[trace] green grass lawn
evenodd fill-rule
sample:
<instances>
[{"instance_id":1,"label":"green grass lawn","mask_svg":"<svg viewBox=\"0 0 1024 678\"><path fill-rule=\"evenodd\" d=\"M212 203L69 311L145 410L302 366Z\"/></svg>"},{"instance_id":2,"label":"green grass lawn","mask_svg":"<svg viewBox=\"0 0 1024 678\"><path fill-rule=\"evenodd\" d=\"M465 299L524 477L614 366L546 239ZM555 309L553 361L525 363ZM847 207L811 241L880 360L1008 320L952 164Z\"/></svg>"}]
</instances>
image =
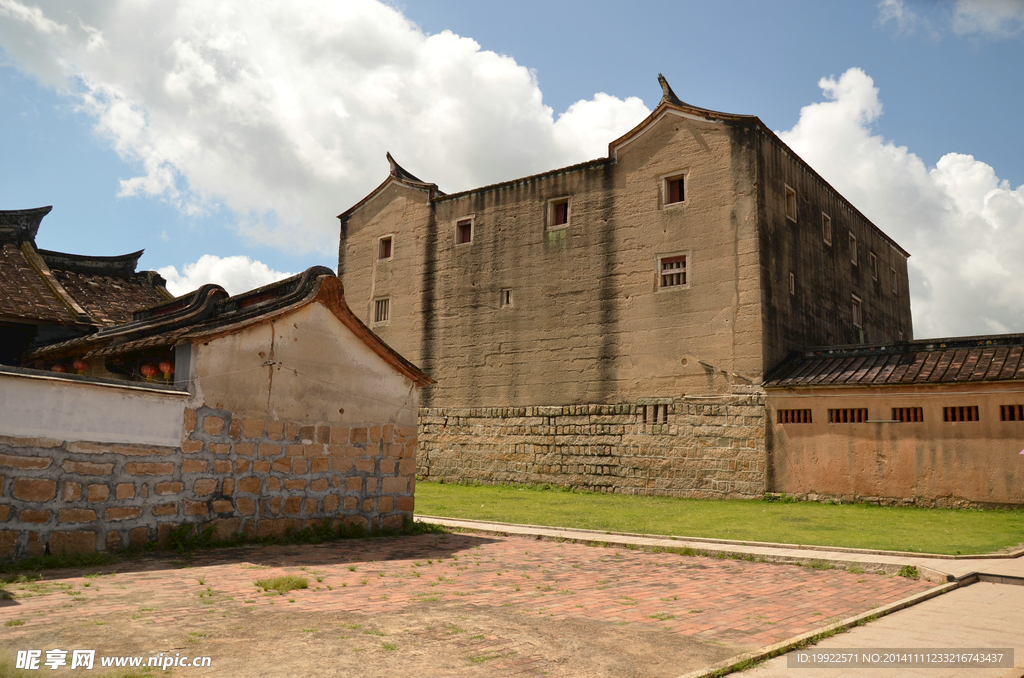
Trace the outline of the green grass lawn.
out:
<instances>
[{"instance_id":1,"label":"green grass lawn","mask_svg":"<svg viewBox=\"0 0 1024 678\"><path fill-rule=\"evenodd\" d=\"M416 486L416 510L418 514L561 527L653 534L951 554L988 553L1024 543L1024 510L1000 510L893 508L862 504L830 505L808 502L773 502L757 500L703 500L619 495L504 486L474 486L420 482Z\"/></svg>"}]
</instances>

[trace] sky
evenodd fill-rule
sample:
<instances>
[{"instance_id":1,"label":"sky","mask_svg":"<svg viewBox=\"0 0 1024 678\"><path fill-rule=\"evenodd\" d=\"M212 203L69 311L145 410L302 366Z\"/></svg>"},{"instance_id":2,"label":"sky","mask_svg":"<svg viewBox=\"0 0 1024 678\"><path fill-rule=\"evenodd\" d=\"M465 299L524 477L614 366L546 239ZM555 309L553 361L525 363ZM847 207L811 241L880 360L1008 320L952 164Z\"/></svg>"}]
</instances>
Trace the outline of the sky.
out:
<instances>
[{"instance_id":1,"label":"sky","mask_svg":"<svg viewBox=\"0 0 1024 678\"><path fill-rule=\"evenodd\" d=\"M1024 135L1019 131L1024 89L1024 0L833 2L803 1L637 2L518 2L322 0L212 2L203 0L0 0L0 210L53 205L36 238L41 248L84 254L115 255L146 248L139 268L159 270L177 295L210 281L237 293L319 264L337 268L338 214L357 202L388 176L387 151L410 172L450 193L605 156L608 142L639 123L662 97L656 74L663 72L680 99L703 108L757 116L869 218L908 250L915 338L1024 332Z\"/></svg>"}]
</instances>

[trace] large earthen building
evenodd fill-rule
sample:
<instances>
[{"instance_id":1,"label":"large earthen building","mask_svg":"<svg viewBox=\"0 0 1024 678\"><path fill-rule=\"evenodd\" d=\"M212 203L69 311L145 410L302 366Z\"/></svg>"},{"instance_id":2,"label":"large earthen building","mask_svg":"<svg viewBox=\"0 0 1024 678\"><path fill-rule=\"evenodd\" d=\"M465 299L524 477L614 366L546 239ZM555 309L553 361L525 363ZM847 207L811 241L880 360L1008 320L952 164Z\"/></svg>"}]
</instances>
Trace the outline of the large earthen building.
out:
<instances>
[{"instance_id":1,"label":"large earthen building","mask_svg":"<svg viewBox=\"0 0 1024 678\"><path fill-rule=\"evenodd\" d=\"M855 208L756 117L717 112L685 104L659 76L664 95L654 111L634 129L610 143L606 158L451 195L407 172L389 156L390 174L370 195L340 215L339 272L354 310L389 344L439 379L422 397L419 472L425 477L497 482L552 482L607 491L717 497L757 496L770 489L770 446L763 385L765 375L792 352L809 346L865 343L891 344L912 339L906 252Z\"/></svg>"}]
</instances>

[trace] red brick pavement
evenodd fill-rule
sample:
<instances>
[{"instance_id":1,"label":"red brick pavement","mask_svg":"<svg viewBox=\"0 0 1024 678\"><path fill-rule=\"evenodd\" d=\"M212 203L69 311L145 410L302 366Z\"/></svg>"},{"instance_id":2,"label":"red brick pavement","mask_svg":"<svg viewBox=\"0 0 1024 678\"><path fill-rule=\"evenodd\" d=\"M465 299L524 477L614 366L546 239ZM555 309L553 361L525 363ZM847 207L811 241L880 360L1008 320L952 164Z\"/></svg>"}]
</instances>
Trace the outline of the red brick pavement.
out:
<instances>
[{"instance_id":1,"label":"red brick pavement","mask_svg":"<svg viewBox=\"0 0 1024 678\"><path fill-rule=\"evenodd\" d=\"M15 601L0 601L0 622L23 618L25 625L3 628L7 642L38 629L33 626L114 613L138 613L140 592L147 594L148 620L177 621L194 614L197 602L227 602L253 606L288 605L289 612L334 610L377 615L433 600L482 606L513 606L518 611L555 617L657 625L674 633L751 648L770 644L925 590L931 584L904 578L801 567L542 541L526 538L452 534L358 540L313 546L250 547L203 552L187 562L159 559L121 563L103 570L117 570L116 577L85 578L86 571L46 572L44 585L10 585ZM311 588L278 596L265 594L253 584L257 579L287 574L306 574ZM72 606L66 592L76 592Z\"/></svg>"}]
</instances>

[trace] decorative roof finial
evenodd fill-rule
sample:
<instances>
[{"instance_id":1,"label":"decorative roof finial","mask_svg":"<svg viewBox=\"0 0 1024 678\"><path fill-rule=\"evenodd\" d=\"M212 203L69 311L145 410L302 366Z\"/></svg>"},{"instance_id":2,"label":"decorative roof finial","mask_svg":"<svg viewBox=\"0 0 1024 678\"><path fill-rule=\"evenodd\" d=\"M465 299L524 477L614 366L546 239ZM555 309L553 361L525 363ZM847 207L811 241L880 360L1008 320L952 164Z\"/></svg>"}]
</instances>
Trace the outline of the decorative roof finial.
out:
<instances>
[{"instance_id":1,"label":"decorative roof finial","mask_svg":"<svg viewBox=\"0 0 1024 678\"><path fill-rule=\"evenodd\" d=\"M390 174L398 178L418 183L426 183L421 180L410 173L399 165L393 158L389 152L387 152L386 157L390 165Z\"/></svg>"},{"instance_id":2,"label":"decorative roof finial","mask_svg":"<svg viewBox=\"0 0 1024 678\"><path fill-rule=\"evenodd\" d=\"M677 97L663 75L659 73L658 78L660 84L663 90L663 94L662 101L678 105L684 105L682 101Z\"/></svg>"}]
</instances>

